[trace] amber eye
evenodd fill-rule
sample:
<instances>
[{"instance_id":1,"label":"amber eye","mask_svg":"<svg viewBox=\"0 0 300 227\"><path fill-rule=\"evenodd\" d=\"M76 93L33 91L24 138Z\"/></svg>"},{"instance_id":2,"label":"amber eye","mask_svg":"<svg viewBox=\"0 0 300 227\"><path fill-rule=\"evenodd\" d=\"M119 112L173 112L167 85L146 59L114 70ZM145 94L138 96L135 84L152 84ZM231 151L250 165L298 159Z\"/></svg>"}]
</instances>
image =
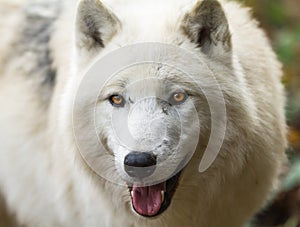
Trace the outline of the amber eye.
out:
<instances>
[{"instance_id":1,"label":"amber eye","mask_svg":"<svg viewBox=\"0 0 300 227\"><path fill-rule=\"evenodd\" d=\"M187 98L187 94L183 92L176 92L172 94L169 101L172 105L178 105L184 102L185 102L185 101Z\"/></svg>"},{"instance_id":2,"label":"amber eye","mask_svg":"<svg viewBox=\"0 0 300 227\"><path fill-rule=\"evenodd\" d=\"M111 104L116 107L123 107L125 105L125 101L123 97L120 95L112 95L109 99Z\"/></svg>"}]
</instances>

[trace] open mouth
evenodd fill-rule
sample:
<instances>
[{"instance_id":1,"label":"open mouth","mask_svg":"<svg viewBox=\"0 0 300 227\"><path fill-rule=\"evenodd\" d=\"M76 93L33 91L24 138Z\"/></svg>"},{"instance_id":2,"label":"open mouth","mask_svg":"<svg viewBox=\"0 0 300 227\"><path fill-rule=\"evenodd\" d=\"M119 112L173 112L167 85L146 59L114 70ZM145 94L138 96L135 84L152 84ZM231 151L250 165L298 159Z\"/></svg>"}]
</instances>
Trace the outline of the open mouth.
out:
<instances>
[{"instance_id":1,"label":"open mouth","mask_svg":"<svg viewBox=\"0 0 300 227\"><path fill-rule=\"evenodd\" d=\"M135 211L140 215L147 217L153 217L162 213L169 207L172 198L175 192L181 172L181 171L166 181L155 185L140 187L134 185L131 187L129 189L131 196L132 201L132 205Z\"/></svg>"}]
</instances>

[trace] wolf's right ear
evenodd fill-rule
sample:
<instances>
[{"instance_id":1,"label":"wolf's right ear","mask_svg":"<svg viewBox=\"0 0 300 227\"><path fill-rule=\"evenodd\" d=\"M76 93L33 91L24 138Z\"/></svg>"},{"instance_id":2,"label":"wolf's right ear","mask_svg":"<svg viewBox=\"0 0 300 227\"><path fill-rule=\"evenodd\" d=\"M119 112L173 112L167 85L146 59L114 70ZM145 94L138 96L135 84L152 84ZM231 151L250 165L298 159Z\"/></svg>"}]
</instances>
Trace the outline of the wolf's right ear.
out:
<instances>
[{"instance_id":1,"label":"wolf's right ear","mask_svg":"<svg viewBox=\"0 0 300 227\"><path fill-rule=\"evenodd\" d=\"M222 7L218 0L198 0L196 6L189 12L184 16L181 26L183 33L194 43L201 48L202 52L206 54L211 57L228 57L228 55L231 51L231 36L227 19Z\"/></svg>"},{"instance_id":2,"label":"wolf's right ear","mask_svg":"<svg viewBox=\"0 0 300 227\"><path fill-rule=\"evenodd\" d=\"M76 43L79 49L84 49L88 51L95 49L103 48L111 39L117 32L120 28L121 24L115 15L111 12L98 0L80 0L78 4L76 20Z\"/></svg>"}]
</instances>

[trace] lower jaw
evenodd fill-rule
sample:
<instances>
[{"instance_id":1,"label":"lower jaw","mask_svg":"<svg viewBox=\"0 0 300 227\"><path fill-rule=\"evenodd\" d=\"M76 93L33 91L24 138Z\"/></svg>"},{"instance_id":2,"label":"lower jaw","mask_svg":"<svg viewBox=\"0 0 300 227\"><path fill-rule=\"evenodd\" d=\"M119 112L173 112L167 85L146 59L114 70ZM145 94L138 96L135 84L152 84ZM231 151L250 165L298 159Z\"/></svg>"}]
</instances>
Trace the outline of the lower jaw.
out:
<instances>
[{"instance_id":1,"label":"lower jaw","mask_svg":"<svg viewBox=\"0 0 300 227\"><path fill-rule=\"evenodd\" d=\"M133 203L131 200L131 204L134 211L139 215L144 217L151 218L155 217L161 214L170 206L172 198L176 190L180 176L182 171L181 171L166 181L166 189L164 192L164 198L162 201L159 211L153 215L145 215L138 213L134 207ZM131 194L132 189L133 188L129 188Z\"/></svg>"}]
</instances>

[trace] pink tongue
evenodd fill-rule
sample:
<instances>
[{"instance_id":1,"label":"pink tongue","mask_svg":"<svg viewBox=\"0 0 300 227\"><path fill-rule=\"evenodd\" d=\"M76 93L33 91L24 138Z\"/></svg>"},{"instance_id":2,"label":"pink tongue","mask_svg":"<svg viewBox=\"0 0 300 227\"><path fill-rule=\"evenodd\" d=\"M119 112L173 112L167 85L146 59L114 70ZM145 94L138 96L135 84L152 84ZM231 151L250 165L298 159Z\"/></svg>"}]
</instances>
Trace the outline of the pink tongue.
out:
<instances>
[{"instance_id":1,"label":"pink tongue","mask_svg":"<svg viewBox=\"0 0 300 227\"><path fill-rule=\"evenodd\" d=\"M152 216L156 215L159 211L162 203L162 198L161 191L165 190L165 182L159 184L151 186L141 187L133 186L133 196L132 200L134 208L138 214L145 216Z\"/></svg>"}]
</instances>

